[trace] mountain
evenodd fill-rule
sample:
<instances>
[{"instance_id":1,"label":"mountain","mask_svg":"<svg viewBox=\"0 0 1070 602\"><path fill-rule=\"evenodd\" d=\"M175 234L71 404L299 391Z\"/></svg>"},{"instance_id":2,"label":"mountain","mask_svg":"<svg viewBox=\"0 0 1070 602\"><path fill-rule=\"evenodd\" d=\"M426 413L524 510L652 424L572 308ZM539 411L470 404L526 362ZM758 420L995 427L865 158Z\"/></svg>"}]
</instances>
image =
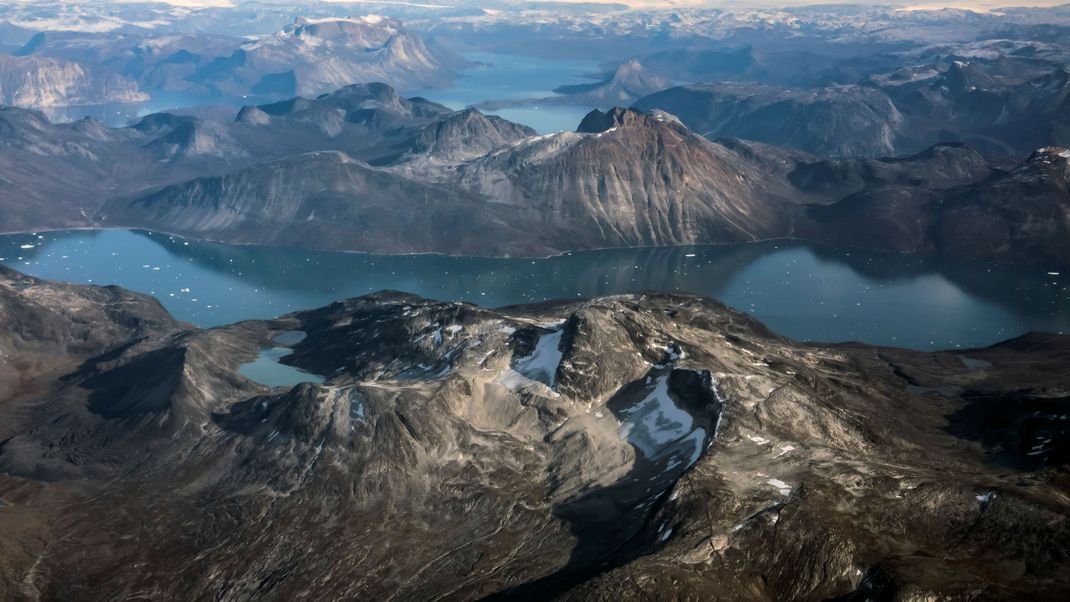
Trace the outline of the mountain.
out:
<instances>
[{"instance_id":1,"label":"mountain","mask_svg":"<svg viewBox=\"0 0 1070 602\"><path fill-rule=\"evenodd\" d=\"M414 156L455 163L485 155L496 149L519 142L536 135L536 131L529 127L513 123L494 115L485 115L474 109L467 109L452 114L427 126L414 138L409 153Z\"/></svg>"},{"instance_id":2,"label":"mountain","mask_svg":"<svg viewBox=\"0 0 1070 602\"><path fill-rule=\"evenodd\" d=\"M382 83L364 83L350 85L314 98L298 97L274 103L243 107L231 128L239 135L248 136L251 145L259 149L258 155L261 160L278 158L312 151L339 150L370 161L380 161L394 157L411 143L424 127L451 114L450 109L422 98L403 98L394 88Z\"/></svg>"},{"instance_id":3,"label":"mountain","mask_svg":"<svg viewBox=\"0 0 1070 602\"><path fill-rule=\"evenodd\" d=\"M405 28L400 21L385 17L367 16L347 18L299 18L275 34L240 37L212 34L179 34L142 32L139 36L75 32L42 32L29 41L17 52L25 57L52 58L96 66L137 82L142 88L217 97L270 99L320 95L354 83L381 81L400 88L413 89L442 86L452 81L454 70L467 63L442 47L429 47L419 34Z\"/></svg>"},{"instance_id":4,"label":"mountain","mask_svg":"<svg viewBox=\"0 0 1070 602\"><path fill-rule=\"evenodd\" d=\"M438 55L430 50L419 36L408 31L396 20L373 16L343 19L299 19L279 33L242 44L228 56L217 58L187 78L220 93L235 96L243 94L286 96L321 94L349 84L370 81L384 81L396 87L413 89L444 85L450 81L453 67L459 64L458 59Z\"/></svg>"},{"instance_id":5,"label":"mountain","mask_svg":"<svg viewBox=\"0 0 1070 602\"><path fill-rule=\"evenodd\" d=\"M736 137L786 146L827 157L877 157L897 154L897 138L904 125L903 116L889 98L878 90L861 86L840 86L815 89L795 89L748 83L713 83L676 87L639 99L634 106L642 110L661 109L676 115L691 129L710 137Z\"/></svg>"},{"instance_id":6,"label":"mountain","mask_svg":"<svg viewBox=\"0 0 1070 602\"><path fill-rule=\"evenodd\" d=\"M57 228L83 226L90 223L88 215L107 194L108 190L116 186L124 189L130 184L123 174L128 170L139 172L149 169L140 158L143 152L129 134L106 127L90 118L69 124L53 124L39 111L0 106L0 231L22 231L53 227Z\"/></svg>"},{"instance_id":7,"label":"mountain","mask_svg":"<svg viewBox=\"0 0 1070 602\"><path fill-rule=\"evenodd\" d=\"M20 319L0 322L0 350L30 360L3 364L23 386L0 390L0 592L3 599L64 598L71 592L145 592L167 599L314 598L639 600L663 594L696 599L824 599L910 595L947 599L981 591L1001 599L1056 599L1070 588L1067 556L1066 407L1068 336L1036 333L986 349L933 353L849 345L802 344L774 335L754 320L711 300L685 295L632 295L495 310L386 292L334 303L324 308L206 330L175 323L150 298L118 289L50 283L0 268L0 307ZM278 371L303 370L302 382L272 388L249 379L245 368L266 346L287 350Z\"/></svg>"},{"instance_id":8,"label":"mountain","mask_svg":"<svg viewBox=\"0 0 1070 602\"><path fill-rule=\"evenodd\" d=\"M829 240L835 243L891 249L904 252L934 252L962 258L1012 262L1027 261L1048 265L1066 265L1070 260L1070 252L1064 243L1070 233L1070 191L1068 165L1069 151L1062 148L1045 148L1010 171L989 170L989 176L941 189L920 190L915 185L888 185L865 188L829 205L808 207L805 218L799 222L798 232L801 237Z\"/></svg>"},{"instance_id":9,"label":"mountain","mask_svg":"<svg viewBox=\"0 0 1070 602\"><path fill-rule=\"evenodd\" d=\"M148 115L129 128L108 128L90 118L69 124L53 124L37 111L14 108L0 108L0 231L86 226L94 223L93 215L105 201L144 195L146 191L204 176L217 175L251 165L320 150L339 150L367 160L396 156L410 146L426 125L451 113L447 108L421 99L403 100L391 87L380 84L360 84L312 99L296 98L288 102L245 107L233 123L164 113Z\"/></svg>"},{"instance_id":10,"label":"mountain","mask_svg":"<svg viewBox=\"0 0 1070 602\"><path fill-rule=\"evenodd\" d=\"M135 201L110 204L97 217L103 226L141 224L145 227L216 240L388 253L445 252L476 254L489 252L502 253L514 248L504 241L517 241L523 250L524 235L516 230L521 224L512 211L489 212L482 201L460 189L436 186L373 167L336 151L323 151L263 163L218 176L200 178L167 187ZM496 236L481 240L472 233L494 231Z\"/></svg>"},{"instance_id":11,"label":"mountain","mask_svg":"<svg viewBox=\"0 0 1070 602\"><path fill-rule=\"evenodd\" d=\"M572 242L573 248L618 246L686 244L702 241L736 242L760 239L786 226L777 196L785 191L761 176L757 168L726 148L693 135L669 115L642 113L618 108L607 112L593 111L581 123L577 132L538 137L456 167L456 178L460 185L504 203L538 213L539 230Z\"/></svg>"},{"instance_id":12,"label":"mountain","mask_svg":"<svg viewBox=\"0 0 1070 602\"><path fill-rule=\"evenodd\" d=\"M777 194L788 194L788 184L767 183L760 170L725 147L693 135L668 116L616 109L608 113L592 112L574 133L516 139L524 131L495 129L489 142L509 142L486 154L454 165L440 161L475 122L477 134L503 123L471 111L450 116L418 134L413 145L438 154L439 162L402 163L391 170L373 170L342 155L314 155L278 164L266 164L206 182L202 178L132 202L114 203L105 208L107 225L134 225L224 240L249 240L352 250L457 253L485 255L537 255L584 248L695 243L704 241L737 242L767 238L788 228L788 216ZM309 219L310 212L296 210L324 194L330 195L339 211ZM278 218L275 227L253 227L249 213L265 210ZM326 176L310 164L343 171L343 176ZM376 174L376 185L364 188L362 174ZM285 204L287 210L263 203L268 199ZM456 215L447 219L437 213L447 208ZM359 239L345 233L361 232Z\"/></svg>"},{"instance_id":13,"label":"mountain","mask_svg":"<svg viewBox=\"0 0 1070 602\"><path fill-rule=\"evenodd\" d=\"M120 75L93 68L88 68L78 63L49 58L8 56L0 54L0 104L23 107L45 107L135 102L149 100L149 95L140 91L136 83Z\"/></svg>"},{"instance_id":14,"label":"mountain","mask_svg":"<svg viewBox=\"0 0 1070 602\"><path fill-rule=\"evenodd\" d=\"M632 59L622 64L605 79L596 83L565 86L558 87L553 91L570 97L569 102L614 106L623 105L672 86L669 80L648 70L636 59Z\"/></svg>"},{"instance_id":15,"label":"mountain","mask_svg":"<svg viewBox=\"0 0 1070 602\"><path fill-rule=\"evenodd\" d=\"M232 122L156 113L127 128L108 128L93 120L54 125L34 111L10 108L0 111L0 227L8 231L90 226L145 228L223 241L386 253L426 252L496 256L538 256L573 250L631 246L738 243L779 238L795 238L870 248L1029 263L1064 263L1069 255L1060 216L1065 211L1061 176L1036 171L1035 160L1009 171L995 167L974 150L961 144L937 145L910 157L875 159L823 159L804 152L741 139L710 140L692 133L672 114L619 108L589 113L576 131L537 137L530 129L471 109L457 112L419 98L404 99L386 84L360 84L318 97L245 107ZM985 251L956 220L990 232L999 245Z\"/></svg>"},{"instance_id":16,"label":"mountain","mask_svg":"<svg viewBox=\"0 0 1070 602\"><path fill-rule=\"evenodd\" d=\"M933 230L934 245L939 251L966 258L1018 261L1028 258L1032 261L1063 265L1070 264L1070 253L1063 243L1070 235L1070 151L1066 148L1043 148L1012 170L955 191L941 205Z\"/></svg>"},{"instance_id":17,"label":"mountain","mask_svg":"<svg viewBox=\"0 0 1070 602\"><path fill-rule=\"evenodd\" d=\"M1024 156L1040 146L1070 144L1066 102L1070 95L1070 73L1062 66L1024 81L1003 76L999 64L952 61L944 69L937 65L870 79L861 84L808 87L786 87L748 83L714 83L679 86L639 99L634 106L642 110L662 109L678 116L690 128L711 137L734 136L790 147L829 157L874 157L911 154L942 142L966 142L987 156L1000 160Z\"/></svg>"}]
</instances>

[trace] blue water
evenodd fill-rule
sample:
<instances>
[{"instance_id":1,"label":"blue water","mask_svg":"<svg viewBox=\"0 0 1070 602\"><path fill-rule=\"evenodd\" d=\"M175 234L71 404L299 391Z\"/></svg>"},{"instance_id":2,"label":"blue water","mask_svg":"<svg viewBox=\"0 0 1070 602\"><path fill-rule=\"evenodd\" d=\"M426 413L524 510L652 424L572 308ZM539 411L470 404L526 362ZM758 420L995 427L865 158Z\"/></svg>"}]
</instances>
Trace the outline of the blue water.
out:
<instances>
[{"instance_id":1,"label":"blue water","mask_svg":"<svg viewBox=\"0 0 1070 602\"><path fill-rule=\"evenodd\" d=\"M457 110L489 101L509 101L539 99L558 96L552 89L562 85L593 82L592 76L601 72L598 61L585 59L548 59L496 53L475 52L462 55L473 66L462 71L452 87L401 91L405 97L422 96ZM185 112L226 121L233 119L241 106L278 100L266 98L207 97L190 93L150 91L152 98L143 102L43 108L43 112L54 122L73 121L89 115L112 127L126 126L151 113L171 111ZM562 104L533 103L501 108L481 110L536 129L540 134L575 130L581 119L594 107Z\"/></svg>"},{"instance_id":2,"label":"blue water","mask_svg":"<svg viewBox=\"0 0 1070 602\"><path fill-rule=\"evenodd\" d=\"M306 372L298 368L280 362L281 358L293 353L292 349L284 347L274 347L261 350L254 361L239 366L239 373L249 379L270 387L291 387L304 382L321 384L325 381L324 377Z\"/></svg>"},{"instance_id":3,"label":"blue water","mask_svg":"<svg viewBox=\"0 0 1070 602\"><path fill-rule=\"evenodd\" d=\"M493 53L478 52L464 54L463 58L474 64L473 68L463 71L452 88L404 91L406 96L422 96L457 110L489 101L532 100L559 96L552 91L558 86L593 82L591 76L601 72L598 61L583 59L552 59ZM575 130L582 118L595 107L573 105L537 103L505 108L480 110L533 128L541 134Z\"/></svg>"},{"instance_id":4,"label":"blue water","mask_svg":"<svg viewBox=\"0 0 1070 602\"><path fill-rule=\"evenodd\" d=\"M846 250L794 243L608 250L576 253L541 260L444 257L431 255L383 256L197 242L161 234L120 230L59 232L0 236L0 262L35 276L85 283L115 284L157 296L177 318L205 326L280 315L383 289L395 289L437 299L470 301L488 307L650 290L691 292L717 298L762 320L776 332L799 339L830 342L852 340L925 349L985 346L1035 329L1070 333L1070 274L1050 275L1045 267L1008 266Z\"/></svg>"},{"instance_id":5,"label":"blue water","mask_svg":"<svg viewBox=\"0 0 1070 602\"><path fill-rule=\"evenodd\" d=\"M147 114L172 111L187 112L201 116L221 119L227 121L232 120L243 104L253 104L253 100L237 98L216 98L182 92L170 92L152 91L150 100L140 102L50 107L39 108L52 122L66 122L73 121L89 116L111 127L122 127L135 123Z\"/></svg>"}]
</instances>

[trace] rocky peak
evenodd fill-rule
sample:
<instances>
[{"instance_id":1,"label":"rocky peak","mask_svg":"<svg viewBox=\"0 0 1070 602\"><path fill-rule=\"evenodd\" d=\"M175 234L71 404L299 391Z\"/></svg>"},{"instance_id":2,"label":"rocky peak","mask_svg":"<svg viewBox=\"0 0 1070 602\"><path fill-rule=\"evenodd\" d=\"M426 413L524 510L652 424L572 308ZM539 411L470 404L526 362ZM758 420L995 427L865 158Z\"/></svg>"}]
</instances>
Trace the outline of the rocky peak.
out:
<instances>
[{"instance_id":1,"label":"rocky peak","mask_svg":"<svg viewBox=\"0 0 1070 602\"><path fill-rule=\"evenodd\" d=\"M611 81L624 87L627 92L639 97L670 87L671 82L663 77L646 69L637 59L633 58L619 66L614 73Z\"/></svg>"},{"instance_id":2,"label":"rocky peak","mask_svg":"<svg viewBox=\"0 0 1070 602\"><path fill-rule=\"evenodd\" d=\"M1063 147L1046 147L1037 150L1026 160L1013 170L1012 175L1017 178L1042 183L1060 183L1065 190L1070 179L1070 149Z\"/></svg>"},{"instance_id":3,"label":"rocky peak","mask_svg":"<svg viewBox=\"0 0 1070 602\"><path fill-rule=\"evenodd\" d=\"M314 19L299 17L284 29L284 33L291 35L295 38L315 43L323 40L343 42L349 45L362 45L366 47L381 46L392 35L400 29L401 25L397 20L375 15L369 15L362 17Z\"/></svg>"},{"instance_id":4,"label":"rocky peak","mask_svg":"<svg viewBox=\"0 0 1070 602\"><path fill-rule=\"evenodd\" d=\"M671 82L663 77L647 70L638 60L633 58L617 67L606 79L592 84L569 85L556 88L555 92L571 96L577 101L584 101L601 104L610 103L625 103L659 91L671 86Z\"/></svg>"},{"instance_id":5,"label":"rocky peak","mask_svg":"<svg viewBox=\"0 0 1070 602\"><path fill-rule=\"evenodd\" d=\"M953 92L967 92L978 88L987 89L998 88L998 83L980 69L965 60L953 60L939 80Z\"/></svg>"},{"instance_id":6,"label":"rocky peak","mask_svg":"<svg viewBox=\"0 0 1070 602\"><path fill-rule=\"evenodd\" d=\"M176 121L173 128L167 133L150 143L149 147L159 152L167 159L202 157L233 158L244 158L250 155L231 135L222 123L186 117Z\"/></svg>"},{"instance_id":7,"label":"rocky peak","mask_svg":"<svg viewBox=\"0 0 1070 602\"><path fill-rule=\"evenodd\" d=\"M640 128L657 127L671 122L664 117L665 113L661 113L661 118L657 115L633 109L617 107L605 112L596 109L587 114L577 128L577 133L601 133L616 128Z\"/></svg>"},{"instance_id":8,"label":"rocky peak","mask_svg":"<svg viewBox=\"0 0 1070 602\"><path fill-rule=\"evenodd\" d=\"M483 114L475 109L466 109L452 114L424 128L413 142L411 152L418 154L425 154L448 160L463 160L483 155L499 147L536 135L535 130L523 125L513 123L497 116Z\"/></svg>"},{"instance_id":9,"label":"rocky peak","mask_svg":"<svg viewBox=\"0 0 1070 602\"><path fill-rule=\"evenodd\" d=\"M409 111L409 103L392 87L382 82L373 82L349 85L329 94L321 96L317 99L330 99L351 109L375 107L400 113Z\"/></svg>"}]
</instances>

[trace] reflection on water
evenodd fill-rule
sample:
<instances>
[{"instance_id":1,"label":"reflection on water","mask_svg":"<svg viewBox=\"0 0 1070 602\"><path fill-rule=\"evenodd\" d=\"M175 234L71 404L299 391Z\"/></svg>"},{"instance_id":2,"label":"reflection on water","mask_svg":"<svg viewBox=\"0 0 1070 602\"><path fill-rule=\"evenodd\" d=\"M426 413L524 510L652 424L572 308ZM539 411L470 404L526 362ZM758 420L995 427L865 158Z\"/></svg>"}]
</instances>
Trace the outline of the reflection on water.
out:
<instances>
[{"instance_id":1,"label":"reflection on water","mask_svg":"<svg viewBox=\"0 0 1070 602\"><path fill-rule=\"evenodd\" d=\"M293 353L292 349L284 347L274 347L261 350L254 361L239 366L239 373L249 379L270 387L291 387L304 382L322 384L326 380L321 376L309 373L298 368L281 363L281 359Z\"/></svg>"},{"instance_id":2,"label":"reflection on water","mask_svg":"<svg viewBox=\"0 0 1070 602\"><path fill-rule=\"evenodd\" d=\"M891 254L831 249L798 243L604 250L576 253L541 260L443 257L430 255L382 256L197 242L161 234L110 229L0 236L0 259L11 267L41 277L99 284L116 284L157 296L178 318L206 326L278 315L384 289L400 290L438 299L468 301L491 307L564 298L577 298L646 290L691 292L716 298L754 315L781 334L804 340L827 341L853 340L926 349L983 346L1033 330L1070 331L1070 275L1053 275L1044 267L1006 266Z\"/></svg>"}]
</instances>

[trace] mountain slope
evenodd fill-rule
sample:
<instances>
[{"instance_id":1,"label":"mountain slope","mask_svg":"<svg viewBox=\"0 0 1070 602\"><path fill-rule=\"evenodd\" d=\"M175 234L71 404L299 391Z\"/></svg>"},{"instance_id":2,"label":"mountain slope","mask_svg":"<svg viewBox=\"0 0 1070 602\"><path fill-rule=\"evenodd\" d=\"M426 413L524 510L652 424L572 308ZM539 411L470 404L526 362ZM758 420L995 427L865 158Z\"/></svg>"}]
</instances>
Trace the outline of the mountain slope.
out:
<instances>
[{"instance_id":1,"label":"mountain slope","mask_svg":"<svg viewBox=\"0 0 1070 602\"><path fill-rule=\"evenodd\" d=\"M1038 151L1013 170L956 191L942 203L932 236L937 250L961 257L984 259L996 258L1003 261L1021 261L1046 262L1056 265L1070 265L1070 252L1064 242L1070 238L1070 150L1063 148L1046 148Z\"/></svg>"},{"instance_id":2,"label":"mountain slope","mask_svg":"<svg viewBox=\"0 0 1070 602\"><path fill-rule=\"evenodd\" d=\"M1067 168L1069 152L1061 147L1041 150L1011 171L994 171L987 177L938 190L906 185L886 185L861 190L829 205L808 207L799 227L799 236L827 240L840 244L890 249L906 252L935 252L963 258L1013 262L1024 262L1061 266L1070 262L1070 248L1065 244L1070 230L1070 191Z\"/></svg>"},{"instance_id":3,"label":"mountain slope","mask_svg":"<svg viewBox=\"0 0 1070 602\"><path fill-rule=\"evenodd\" d=\"M833 85L809 88L781 87L751 83L710 83L679 86L639 99L634 106L643 110L661 109L679 116L688 127L710 137L733 136L801 149L818 155L834 157L875 157L912 154L938 143L965 142L995 160L1023 156L1043 145L1068 145L1067 101L1070 96L1070 73L1062 66L1022 82L988 73L999 69L999 64L975 64L952 60L947 67L927 66L854 85Z\"/></svg>"},{"instance_id":4,"label":"mountain slope","mask_svg":"<svg viewBox=\"0 0 1070 602\"><path fill-rule=\"evenodd\" d=\"M638 100L634 107L644 110L661 109L678 116L688 127L709 137L737 137L797 148L814 154L833 157L897 155L897 138L903 125L903 118L891 100L879 90L858 86L845 86L813 90L795 89L745 83L693 84L669 89Z\"/></svg>"},{"instance_id":5,"label":"mountain slope","mask_svg":"<svg viewBox=\"0 0 1070 602\"><path fill-rule=\"evenodd\" d=\"M77 63L48 58L32 57L20 57L0 55L0 104L23 107L46 107L134 102L148 100L150 96L140 91L136 83L117 74L86 67Z\"/></svg>"},{"instance_id":6,"label":"mountain slope","mask_svg":"<svg viewBox=\"0 0 1070 602\"><path fill-rule=\"evenodd\" d=\"M537 137L457 167L459 185L483 193L498 202L539 212L543 231L572 231L571 241L590 240L589 246L616 246L684 244L702 241L734 242L759 239L786 227L776 185L765 181L754 166L726 148L693 135L668 116L647 114L616 108L606 114L595 110L582 121L577 132Z\"/></svg>"},{"instance_id":7,"label":"mountain slope","mask_svg":"<svg viewBox=\"0 0 1070 602\"><path fill-rule=\"evenodd\" d=\"M470 253L505 252L504 240L519 240L518 220L510 219L514 212L486 212L482 202L463 191L426 184L359 162L340 152L329 151L305 154L238 170L222 176L201 178L168 187L136 201L110 203L98 217L103 225L145 227L203 238L245 243L274 244L387 253L437 252ZM502 238L479 239L474 233L491 228Z\"/></svg>"}]
</instances>

